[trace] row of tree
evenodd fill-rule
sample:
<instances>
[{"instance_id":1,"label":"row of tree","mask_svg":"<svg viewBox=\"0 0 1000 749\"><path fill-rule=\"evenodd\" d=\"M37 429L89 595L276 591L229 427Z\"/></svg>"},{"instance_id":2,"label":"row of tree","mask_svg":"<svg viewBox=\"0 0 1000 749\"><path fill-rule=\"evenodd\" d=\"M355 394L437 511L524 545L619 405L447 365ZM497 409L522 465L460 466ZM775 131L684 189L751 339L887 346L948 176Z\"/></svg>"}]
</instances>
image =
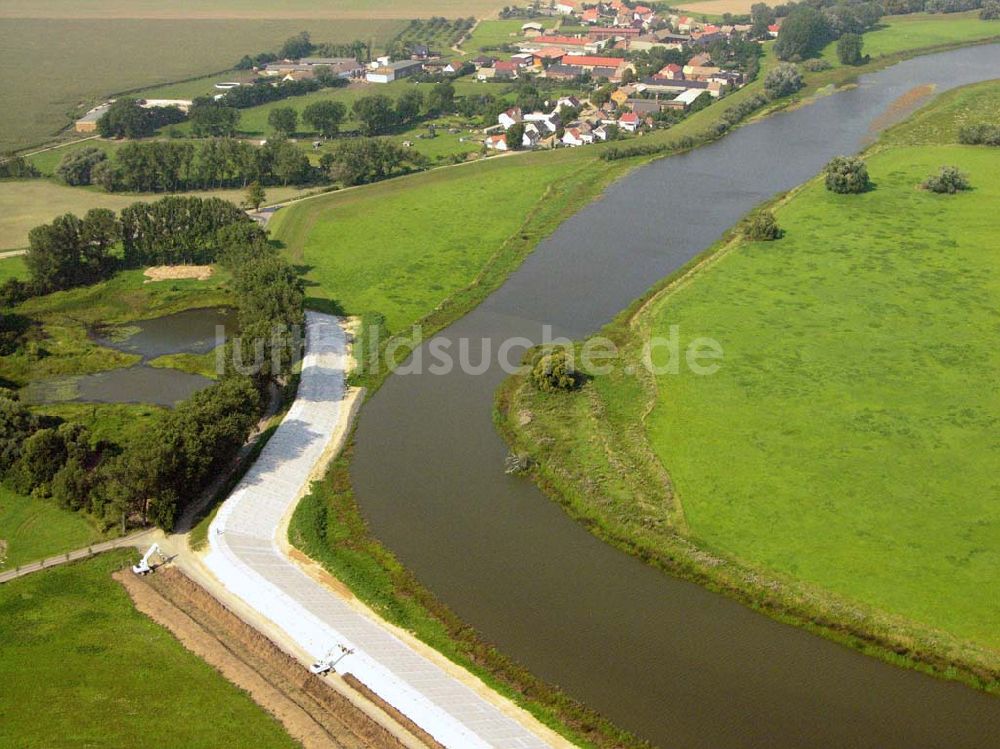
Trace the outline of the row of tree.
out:
<instances>
[{"instance_id":1,"label":"row of tree","mask_svg":"<svg viewBox=\"0 0 1000 749\"><path fill-rule=\"evenodd\" d=\"M97 121L97 130L103 138L128 138L133 139L151 136L161 128L184 121L186 117L185 113L176 107L142 107L138 100L133 98L118 98Z\"/></svg>"},{"instance_id":2,"label":"row of tree","mask_svg":"<svg viewBox=\"0 0 1000 749\"><path fill-rule=\"evenodd\" d=\"M265 66L269 63L284 59L296 60L309 56L353 58L359 62L371 61L371 45L361 40L345 43L329 43L313 44L309 32L303 31L287 39L276 53L264 52L253 55L245 55L234 67L241 70L248 70Z\"/></svg>"},{"instance_id":3,"label":"row of tree","mask_svg":"<svg viewBox=\"0 0 1000 749\"><path fill-rule=\"evenodd\" d=\"M211 262L217 258L229 235L221 231L236 224L253 224L243 211L226 201L216 198L170 196L152 203L137 203L122 210L118 217L109 209L92 209L82 217L67 213L29 232L29 247L25 260L30 276L28 284L13 279L7 282L4 301L15 302L26 297L96 283L110 277L123 268L135 268L143 265Z\"/></svg>"},{"instance_id":4,"label":"row of tree","mask_svg":"<svg viewBox=\"0 0 1000 749\"><path fill-rule=\"evenodd\" d=\"M99 185L108 191L163 192L230 187L243 187L252 182L268 185L300 185L312 182L318 176L304 151L294 144L278 140L259 146L229 138L218 138L199 143L166 141L129 142L117 149L111 157L101 149L85 148L67 155L57 169L57 175L71 185Z\"/></svg>"}]
</instances>

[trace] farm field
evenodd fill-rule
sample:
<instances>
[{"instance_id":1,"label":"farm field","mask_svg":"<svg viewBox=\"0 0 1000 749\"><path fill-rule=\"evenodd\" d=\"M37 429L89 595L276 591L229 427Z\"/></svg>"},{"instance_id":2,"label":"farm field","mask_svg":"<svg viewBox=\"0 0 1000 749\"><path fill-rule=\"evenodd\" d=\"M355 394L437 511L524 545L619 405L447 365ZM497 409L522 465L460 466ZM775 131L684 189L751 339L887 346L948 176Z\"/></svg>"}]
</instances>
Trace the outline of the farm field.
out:
<instances>
[{"instance_id":1,"label":"farm field","mask_svg":"<svg viewBox=\"0 0 1000 749\"><path fill-rule=\"evenodd\" d=\"M135 610L124 589L109 576L136 557L134 552L119 552L32 575L0 587L0 678L4 685L4 705L0 710L0 744L13 747L138 746L147 744L207 748L233 744L233 736L240 736L247 745L270 749L296 746L277 721L251 701L250 697L189 651L168 632Z\"/></svg>"},{"instance_id":2,"label":"farm field","mask_svg":"<svg viewBox=\"0 0 1000 749\"><path fill-rule=\"evenodd\" d=\"M748 15L755 0L688 0L679 4L678 9L686 11L692 15L699 18L703 15L714 16L721 16L726 13L737 15Z\"/></svg>"},{"instance_id":3,"label":"farm field","mask_svg":"<svg viewBox=\"0 0 1000 749\"><path fill-rule=\"evenodd\" d=\"M320 197L280 211L271 222L273 236L284 243L292 260L305 266L308 297L335 301L349 315L376 311L384 315L390 332L400 332L432 311L445 300L472 282L487 263L531 218L552 184L572 179L577 170L593 164L593 160L574 158L571 151L557 153L495 158L469 166L452 167ZM475 220L471 220L470 207L475 206Z\"/></svg>"},{"instance_id":4,"label":"farm field","mask_svg":"<svg viewBox=\"0 0 1000 749\"><path fill-rule=\"evenodd\" d=\"M476 54L488 47L494 48L503 44L512 43L522 39L521 28L528 19L505 19L501 20L487 20L481 21L472 34L460 47L467 53ZM544 19L540 22L551 24L552 20Z\"/></svg>"},{"instance_id":5,"label":"farm field","mask_svg":"<svg viewBox=\"0 0 1000 749\"><path fill-rule=\"evenodd\" d=\"M0 486L0 570L10 569L25 563L82 547L101 540L101 534L80 514L61 509L49 501L20 495L6 487Z\"/></svg>"},{"instance_id":6,"label":"farm field","mask_svg":"<svg viewBox=\"0 0 1000 749\"><path fill-rule=\"evenodd\" d=\"M724 351L724 365L712 376L696 376L683 366L679 374L650 379L618 374L596 377L578 398L546 398L521 387L511 409L531 408L536 420L528 430L540 460L600 482L600 499L570 480L568 490L609 532L667 553L678 548L671 533L656 528L678 528L707 552L771 576L824 612L861 610L875 631L916 632L923 642L960 654L965 645L992 653L1000 646L1000 600L981 593L1000 585L1000 517L996 481L1000 452L992 436L1000 419L1000 397L992 383L1000 358L990 336L1000 298L1000 255L995 251L996 215L990 209L1000 198L1000 149L955 144L958 125L988 118L1000 108L1000 83L992 82L947 93L908 121L888 131L866 159L876 188L862 195L834 195L816 178L774 211L786 235L777 242L737 243L692 279L653 298L629 324L629 347L668 332L668 326L718 341ZM935 195L915 187L946 163L968 173L974 190L955 196ZM618 479L605 449L642 468L627 482ZM677 505L663 497L664 467L675 489Z\"/></svg>"},{"instance_id":7,"label":"farm field","mask_svg":"<svg viewBox=\"0 0 1000 749\"><path fill-rule=\"evenodd\" d=\"M66 19L0 18L0 61L7 73L0 85L0 100L19 104L5 107L0 115L0 151L25 148L45 141L70 124L74 116L110 94L142 87L148 87L228 69L245 54L275 49L288 37L304 29L309 31L316 42L346 42L357 38L374 39L377 48L400 29L401 21L212 20L71 20ZM54 38L59 40L58 54L39 54Z\"/></svg>"},{"instance_id":8,"label":"farm field","mask_svg":"<svg viewBox=\"0 0 1000 749\"><path fill-rule=\"evenodd\" d=\"M72 18L105 19L129 18L160 19L339 19L357 20L443 17L452 18L469 16L488 17L495 14L504 4L493 0L392 0L375 4L369 0L285 0L279 4L262 0L193 0L180 4L165 4L151 0L9 0L0 7L0 18Z\"/></svg>"},{"instance_id":9,"label":"farm field","mask_svg":"<svg viewBox=\"0 0 1000 749\"><path fill-rule=\"evenodd\" d=\"M117 193L106 193L97 188L70 187L45 178L13 181L0 181L0 250L20 249L28 246L28 232L37 225L52 221L55 217L69 212L81 215L91 208L105 208L119 210L136 202L149 202L162 198L163 194ZM204 198L216 196L238 204L245 198L245 191L234 189L186 193ZM269 187L266 192L268 202L277 202L303 194L308 191L290 187ZM54 153L65 153L66 148Z\"/></svg>"}]
</instances>

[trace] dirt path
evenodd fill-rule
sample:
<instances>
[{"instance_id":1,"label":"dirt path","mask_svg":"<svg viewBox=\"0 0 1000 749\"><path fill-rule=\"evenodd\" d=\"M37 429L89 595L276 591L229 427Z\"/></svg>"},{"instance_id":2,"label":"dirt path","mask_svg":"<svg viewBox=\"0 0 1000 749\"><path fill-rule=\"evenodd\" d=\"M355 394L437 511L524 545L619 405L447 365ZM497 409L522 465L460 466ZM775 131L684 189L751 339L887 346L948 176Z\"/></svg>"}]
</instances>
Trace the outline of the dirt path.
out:
<instances>
[{"instance_id":1,"label":"dirt path","mask_svg":"<svg viewBox=\"0 0 1000 749\"><path fill-rule=\"evenodd\" d=\"M113 549L142 546L151 543L155 534L153 530L145 530L130 535L94 544L90 546L33 562L0 573L0 584L37 572L67 563L84 559Z\"/></svg>"},{"instance_id":2,"label":"dirt path","mask_svg":"<svg viewBox=\"0 0 1000 749\"><path fill-rule=\"evenodd\" d=\"M292 737L308 749L368 749L401 749L404 745L330 686L326 679L311 674L297 661L250 627L177 569L167 567L142 579L124 570L115 573L114 578L126 588L137 609L172 632L183 645L215 668L226 678L248 693L254 701L278 719Z\"/></svg>"}]
</instances>

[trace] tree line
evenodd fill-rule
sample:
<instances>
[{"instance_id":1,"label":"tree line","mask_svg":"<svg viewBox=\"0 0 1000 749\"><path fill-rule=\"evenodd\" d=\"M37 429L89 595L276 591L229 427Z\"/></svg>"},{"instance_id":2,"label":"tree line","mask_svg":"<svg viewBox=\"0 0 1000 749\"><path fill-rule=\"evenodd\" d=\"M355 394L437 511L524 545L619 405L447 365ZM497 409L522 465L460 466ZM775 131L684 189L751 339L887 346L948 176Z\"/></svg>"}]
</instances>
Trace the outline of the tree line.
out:
<instances>
[{"instance_id":1,"label":"tree line","mask_svg":"<svg viewBox=\"0 0 1000 749\"><path fill-rule=\"evenodd\" d=\"M82 218L72 214L66 214L31 230L25 262L29 272L29 280L8 279L3 288L2 301L6 304L14 304L28 297L95 283L109 278L122 269L148 265L211 262L218 258L227 236L221 230L237 225L253 225L251 219L233 204L218 198L169 196L152 203L139 202L122 210L119 216L109 209L91 209Z\"/></svg>"},{"instance_id":2,"label":"tree line","mask_svg":"<svg viewBox=\"0 0 1000 749\"><path fill-rule=\"evenodd\" d=\"M124 144L110 156L101 149L90 147L68 154L57 169L57 175L70 185L98 185L108 191L143 192L163 192L245 186L252 182L268 185L302 185L316 180L318 176L304 151L291 142L273 141L260 146L229 138L218 138L199 143L166 141L131 142Z\"/></svg>"}]
</instances>

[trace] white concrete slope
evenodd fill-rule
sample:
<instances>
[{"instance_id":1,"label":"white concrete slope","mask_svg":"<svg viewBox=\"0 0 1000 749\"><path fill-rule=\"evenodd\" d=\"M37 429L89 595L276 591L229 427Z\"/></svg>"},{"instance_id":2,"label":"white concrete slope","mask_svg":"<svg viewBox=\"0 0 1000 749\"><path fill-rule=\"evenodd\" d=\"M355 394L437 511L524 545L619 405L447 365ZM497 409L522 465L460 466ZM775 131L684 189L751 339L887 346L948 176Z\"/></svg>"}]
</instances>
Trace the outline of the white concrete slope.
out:
<instances>
[{"instance_id":1,"label":"white concrete slope","mask_svg":"<svg viewBox=\"0 0 1000 749\"><path fill-rule=\"evenodd\" d=\"M305 574L284 555L277 537L283 518L302 495L316 464L321 460L340 417L344 392L345 337L336 317L310 312L307 316L306 352L297 399L253 466L221 508L209 531L210 551L205 562L224 586L284 631L314 658L322 658L340 643L355 650L336 664L338 673L350 673L445 746L466 749L477 747L544 747L549 744L399 638L376 619L357 610Z\"/></svg>"}]
</instances>

